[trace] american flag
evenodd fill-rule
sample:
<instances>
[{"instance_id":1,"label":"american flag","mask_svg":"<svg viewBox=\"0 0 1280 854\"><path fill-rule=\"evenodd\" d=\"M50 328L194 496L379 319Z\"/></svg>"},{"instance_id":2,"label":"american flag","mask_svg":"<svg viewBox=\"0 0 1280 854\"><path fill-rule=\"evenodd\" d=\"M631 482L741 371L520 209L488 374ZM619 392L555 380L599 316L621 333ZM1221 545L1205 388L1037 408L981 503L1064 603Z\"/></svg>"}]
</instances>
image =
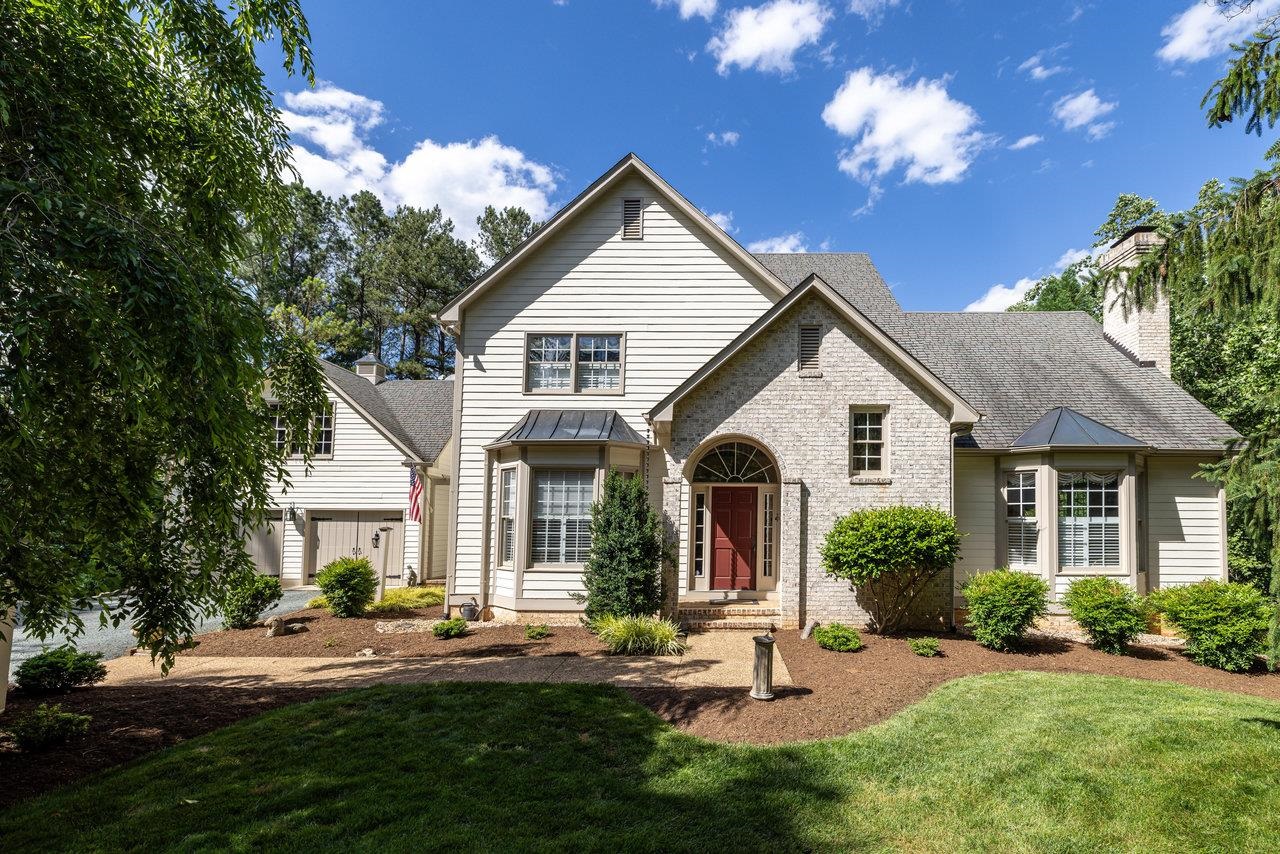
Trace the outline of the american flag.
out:
<instances>
[{"instance_id":1,"label":"american flag","mask_svg":"<svg viewBox=\"0 0 1280 854\"><path fill-rule=\"evenodd\" d=\"M423 492L421 482L418 477L416 467L410 467L409 472L409 517L411 521L417 522L421 523L421 514L422 496Z\"/></svg>"}]
</instances>

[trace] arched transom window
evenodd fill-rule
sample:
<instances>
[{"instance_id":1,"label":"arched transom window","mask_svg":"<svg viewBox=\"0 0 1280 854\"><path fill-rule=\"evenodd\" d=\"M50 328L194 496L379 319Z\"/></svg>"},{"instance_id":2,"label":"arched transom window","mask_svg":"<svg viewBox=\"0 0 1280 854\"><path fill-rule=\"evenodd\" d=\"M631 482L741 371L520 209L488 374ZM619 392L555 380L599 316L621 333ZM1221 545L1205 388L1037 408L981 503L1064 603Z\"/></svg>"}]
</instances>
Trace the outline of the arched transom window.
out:
<instances>
[{"instance_id":1,"label":"arched transom window","mask_svg":"<svg viewBox=\"0 0 1280 854\"><path fill-rule=\"evenodd\" d=\"M778 479L776 469L769 457L764 451L748 443L731 441L719 444L706 452L700 460L693 474L693 482L728 483L776 483Z\"/></svg>"}]
</instances>

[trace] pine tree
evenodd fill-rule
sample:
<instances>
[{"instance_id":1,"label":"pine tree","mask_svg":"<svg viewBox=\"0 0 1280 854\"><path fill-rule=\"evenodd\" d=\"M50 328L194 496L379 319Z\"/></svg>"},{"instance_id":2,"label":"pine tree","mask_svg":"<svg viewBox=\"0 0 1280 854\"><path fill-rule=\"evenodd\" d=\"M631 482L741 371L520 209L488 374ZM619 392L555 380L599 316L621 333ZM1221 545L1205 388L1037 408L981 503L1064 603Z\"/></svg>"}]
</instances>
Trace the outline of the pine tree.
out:
<instances>
[{"instance_id":1,"label":"pine tree","mask_svg":"<svg viewBox=\"0 0 1280 854\"><path fill-rule=\"evenodd\" d=\"M662 545L659 515L651 507L643 479L638 476L628 477L611 469L605 480L602 498L592 506L592 543L583 574L587 621L593 621L603 616L651 616L657 613L662 603L662 577L661 573Z\"/></svg>"}]
</instances>

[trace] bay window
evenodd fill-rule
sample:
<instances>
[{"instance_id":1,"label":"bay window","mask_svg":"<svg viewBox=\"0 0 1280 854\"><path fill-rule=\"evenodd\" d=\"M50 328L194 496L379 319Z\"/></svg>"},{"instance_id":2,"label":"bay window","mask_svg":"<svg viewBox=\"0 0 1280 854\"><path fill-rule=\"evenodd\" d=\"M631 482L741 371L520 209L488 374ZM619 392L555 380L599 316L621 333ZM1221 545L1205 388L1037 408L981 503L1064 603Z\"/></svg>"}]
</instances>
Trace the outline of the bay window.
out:
<instances>
[{"instance_id":1,"label":"bay window","mask_svg":"<svg viewBox=\"0 0 1280 854\"><path fill-rule=\"evenodd\" d=\"M516 498L516 469L509 468L501 471L499 502L499 545L498 550L501 565L511 566L514 561L516 532L515 528Z\"/></svg>"},{"instance_id":2,"label":"bay window","mask_svg":"<svg viewBox=\"0 0 1280 854\"><path fill-rule=\"evenodd\" d=\"M1058 542L1059 564L1062 569L1119 569L1120 563L1119 473L1058 472Z\"/></svg>"},{"instance_id":3,"label":"bay window","mask_svg":"<svg viewBox=\"0 0 1280 854\"><path fill-rule=\"evenodd\" d=\"M595 470L535 470L534 475L534 490L531 515L532 559L533 564L579 564L585 562L590 546L591 505L594 497Z\"/></svg>"},{"instance_id":4,"label":"bay window","mask_svg":"<svg viewBox=\"0 0 1280 854\"><path fill-rule=\"evenodd\" d=\"M1036 568L1038 559L1038 527L1036 497L1036 474L1032 472L1011 472L1006 475L1005 488L1007 527L1007 564L1014 568Z\"/></svg>"}]
</instances>

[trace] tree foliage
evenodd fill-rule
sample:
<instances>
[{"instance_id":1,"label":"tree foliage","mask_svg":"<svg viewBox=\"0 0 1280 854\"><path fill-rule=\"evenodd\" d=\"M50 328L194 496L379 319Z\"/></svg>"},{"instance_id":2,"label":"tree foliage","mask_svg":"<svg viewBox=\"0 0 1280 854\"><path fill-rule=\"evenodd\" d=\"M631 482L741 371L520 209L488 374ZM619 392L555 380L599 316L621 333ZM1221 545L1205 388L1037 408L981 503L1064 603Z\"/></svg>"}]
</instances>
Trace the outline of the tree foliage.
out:
<instances>
[{"instance_id":1,"label":"tree foliage","mask_svg":"<svg viewBox=\"0 0 1280 854\"><path fill-rule=\"evenodd\" d=\"M1261 135L1264 122L1268 128L1274 127L1280 111L1280 14L1272 14L1260 20L1253 36L1240 44L1231 45L1236 54L1223 77L1216 81L1202 99L1201 108L1208 106L1207 117L1210 126L1216 128L1243 116L1246 132ZM1246 14L1254 5L1253 0L1215 0L1223 15Z\"/></svg>"},{"instance_id":2,"label":"tree foliage","mask_svg":"<svg viewBox=\"0 0 1280 854\"><path fill-rule=\"evenodd\" d=\"M1083 260L1070 265L1059 273L1043 277L1027 291L1022 300L1007 309L1015 312L1036 311L1083 311L1100 320L1102 307L1102 296L1097 287L1091 260Z\"/></svg>"},{"instance_id":3,"label":"tree foliage","mask_svg":"<svg viewBox=\"0 0 1280 854\"><path fill-rule=\"evenodd\" d=\"M541 227L527 212L518 207L507 207L500 211L487 205L482 215L477 218L480 234L477 240L477 250L492 263L502 260Z\"/></svg>"},{"instance_id":4,"label":"tree foliage","mask_svg":"<svg viewBox=\"0 0 1280 854\"><path fill-rule=\"evenodd\" d=\"M288 168L289 139L256 61L257 42L278 40L286 69L312 76L307 27L296 0L264 0L225 8L208 0L0 0L0 496L0 612L21 602L25 627L40 636L84 631L76 610L100 604L105 622L132 619L141 637L166 664L203 615L213 613L226 575L249 563L241 542L244 528L260 521L269 501L267 476L288 478L281 452L274 448L260 392L269 367L283 414L297 435L306 434L310 412L323 401L312 349L286 325L275 326L229 274L242 249L245 222L265 236L288 210L280 174Z\"/></svg>"},{"instance_id":5,"label":"tree foliage","mask_svg":"<svg viewBox=\"0 0 1280 854\"><path fill-rule=\"evenodd\" d=\"M602 617L652 617L662 605L662 546L660 520L650 503L643 479L638 476L627 477L612 468L605 479L601 498L592 507L591 544L583 575L586 620L593 622Z\"/></svg>"}]
</instances>

